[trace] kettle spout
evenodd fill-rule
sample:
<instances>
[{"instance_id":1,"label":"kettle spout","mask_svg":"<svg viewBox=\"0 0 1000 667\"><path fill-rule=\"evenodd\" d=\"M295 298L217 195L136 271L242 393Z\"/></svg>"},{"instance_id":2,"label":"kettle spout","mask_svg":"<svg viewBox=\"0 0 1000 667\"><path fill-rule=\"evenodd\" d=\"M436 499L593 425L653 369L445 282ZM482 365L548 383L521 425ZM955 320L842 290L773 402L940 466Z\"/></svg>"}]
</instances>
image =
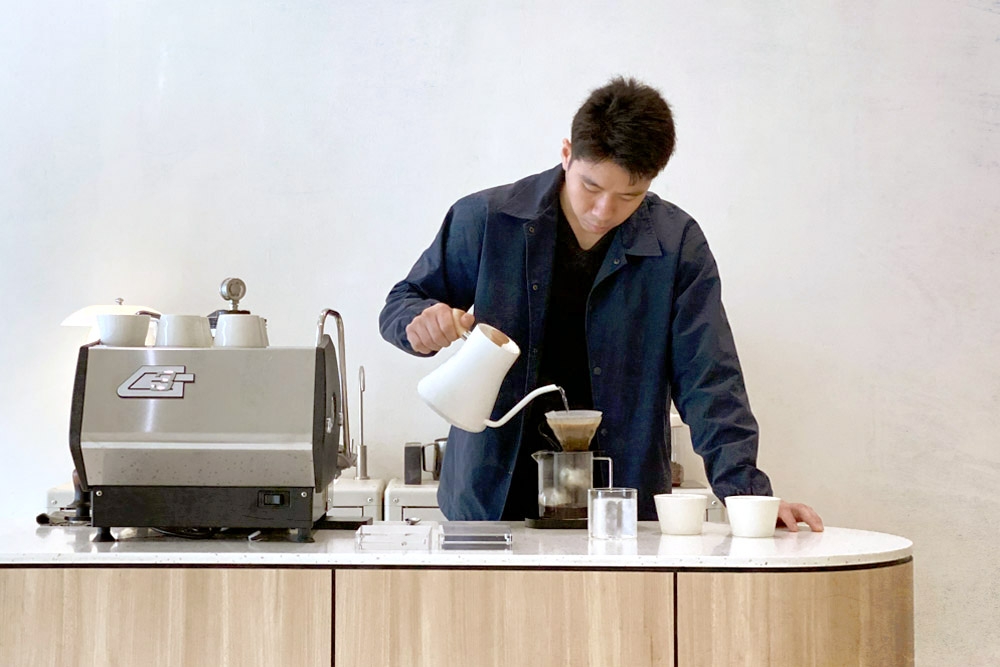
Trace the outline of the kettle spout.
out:
<instances>
[{"instance_id":1,"label":"kettle spout","mask_svg":"<svg viewBox=\"0 0 1000 667\"><path fill-rule=\"evenodd\" d=\"M495 428L504 425L533 399L542 394L560 390L559 385L551 384L536 389L529 393L514 406L511 410L498 420L494 421L488 419L484 422L487 427Z\"/></svg>"}]
</instances>

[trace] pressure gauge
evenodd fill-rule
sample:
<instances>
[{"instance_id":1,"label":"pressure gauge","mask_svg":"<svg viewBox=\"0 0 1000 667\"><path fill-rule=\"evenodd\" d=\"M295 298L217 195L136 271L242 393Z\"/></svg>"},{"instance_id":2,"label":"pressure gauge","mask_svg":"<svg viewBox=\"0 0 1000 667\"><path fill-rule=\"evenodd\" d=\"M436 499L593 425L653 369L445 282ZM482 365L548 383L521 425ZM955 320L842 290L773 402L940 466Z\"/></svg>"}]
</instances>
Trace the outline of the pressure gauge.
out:
<instances>
[{"instance_id":1,"label":"pressure gauge","mask_svg":"<svg viewBox=\"0 0 1000 667\"><path fill-rule=\"evenodd\" d=\"M239 301L245 297L246 293L246 284L242 279L236 278L227 278L222 281L220 288L220 293L223 299L231 302L232 306L231 311L239 310Z\"/></svg>"}]
</instances>

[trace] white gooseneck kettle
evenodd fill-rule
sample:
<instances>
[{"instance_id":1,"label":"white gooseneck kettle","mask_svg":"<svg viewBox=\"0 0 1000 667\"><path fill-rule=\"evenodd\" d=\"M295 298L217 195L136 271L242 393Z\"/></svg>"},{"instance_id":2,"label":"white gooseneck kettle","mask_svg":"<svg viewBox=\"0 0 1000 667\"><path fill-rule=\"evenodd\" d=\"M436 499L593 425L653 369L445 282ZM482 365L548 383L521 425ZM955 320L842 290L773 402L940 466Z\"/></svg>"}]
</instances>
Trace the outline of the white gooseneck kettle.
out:
<instances>
[{"instance_id":1,"label":"white gooseneck kettle","mask_svg":"<svg viewBox=\"0 0 1000 667\"><path fill-rule=\"evenodd\" d=\"M489 420L503 380L520 353L519 347L507 336L494 327L478 322L471 331L463 330L462 335L465 341L461 349L452 357L421 380L417 387L418 394L437 414L454 426L473 433L482 432L487 427L499 427L506 423L532 400L541 394L561 390L554 384L539 387L528 394L497 421Z\"/></svg>"}]
</instances>

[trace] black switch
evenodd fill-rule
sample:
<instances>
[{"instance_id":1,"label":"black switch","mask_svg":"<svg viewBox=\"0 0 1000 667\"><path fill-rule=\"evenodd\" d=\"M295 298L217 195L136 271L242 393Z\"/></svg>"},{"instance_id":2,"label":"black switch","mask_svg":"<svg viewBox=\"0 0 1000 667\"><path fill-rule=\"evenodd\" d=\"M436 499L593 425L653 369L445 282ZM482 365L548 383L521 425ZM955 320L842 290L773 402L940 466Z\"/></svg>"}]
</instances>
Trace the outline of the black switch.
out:
<instances>
[{"instance_id":1,"label":"black switch","mask_svg":"<svg viewBox=\"0 0 1000 667\"><path fill-rule=\"evenodd\" d=\"M259 494L258 504L262 506L282 506L287 504L287 493L275 492L261 491Z\"/></svg>"}]
</instances>

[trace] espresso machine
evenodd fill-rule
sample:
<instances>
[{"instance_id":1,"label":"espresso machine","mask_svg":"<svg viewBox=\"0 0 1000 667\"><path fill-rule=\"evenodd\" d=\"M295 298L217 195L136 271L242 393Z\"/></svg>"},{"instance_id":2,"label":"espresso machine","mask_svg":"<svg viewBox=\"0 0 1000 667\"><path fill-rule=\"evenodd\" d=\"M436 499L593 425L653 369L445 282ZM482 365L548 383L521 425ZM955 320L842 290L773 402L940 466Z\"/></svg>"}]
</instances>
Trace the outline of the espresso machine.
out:
<instances>
[{"instance_id":1,"label":"espresso machine","mask_svg":"<svg viewBox=\"0 0 1000 667\"><path fill-rule=\"evenodd\" d=\"M311 530L326 514L328 485L356 460L349 432L342 318L335 310L324 309L318 317L315 347L220 347L218 334L212 347L109 347L99 343L82 346L78 357L71 410L70 447L82 491L89 493L92 525L101 529L97 540L110 540L112 527L169 527L188 531L228 529L286 529L292 540L311 541ZM324 328L329 317L337 322L337 347ZM227 313L248 314L234 305Z\"/></svg>"}]
</instances>

